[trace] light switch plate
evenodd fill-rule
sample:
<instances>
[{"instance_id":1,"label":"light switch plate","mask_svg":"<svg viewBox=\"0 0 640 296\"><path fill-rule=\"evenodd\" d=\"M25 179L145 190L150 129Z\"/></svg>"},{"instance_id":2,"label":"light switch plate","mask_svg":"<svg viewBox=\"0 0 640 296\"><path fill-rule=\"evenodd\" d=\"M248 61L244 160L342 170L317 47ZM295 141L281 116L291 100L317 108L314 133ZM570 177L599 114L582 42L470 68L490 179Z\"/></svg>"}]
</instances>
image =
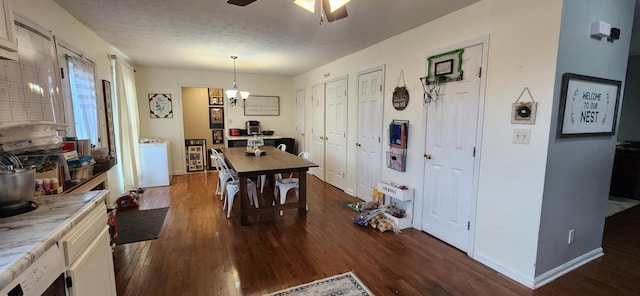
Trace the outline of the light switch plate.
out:
<instances>
[{"instance_id":1,"label":"light switch plate","mask_svg":"<svg viewBox=\"0 0 640 296\"><path fill-rule=\"evenodd\" d=\"M526 145L530 144L531 130L532 129L519 129L517 128L513 130L513 143L516 144L526 144Z\"/></svg>"}]
</instances>

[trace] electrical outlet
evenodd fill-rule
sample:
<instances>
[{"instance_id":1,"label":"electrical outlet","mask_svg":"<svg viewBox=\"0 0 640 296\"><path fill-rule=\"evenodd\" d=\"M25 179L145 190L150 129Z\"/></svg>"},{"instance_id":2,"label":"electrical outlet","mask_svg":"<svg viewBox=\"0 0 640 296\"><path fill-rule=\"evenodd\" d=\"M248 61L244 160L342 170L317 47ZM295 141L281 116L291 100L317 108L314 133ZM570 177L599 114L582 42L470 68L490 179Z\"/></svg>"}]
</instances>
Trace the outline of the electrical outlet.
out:
<instances>
[{"instance_id":1,"label":"electrical outlet","mask_svg":"<svg viewBox=\"0 0 640 296\"><path fill-rule=\"evenodd\" d=\"M526 145L530 144L531 130L532 129L514 129L513 132L513 143L516 144L526 144Z\"/></svg>"},{"instance_id":2,"label":"electrical outlet","mask_svg":"<svg viewBox=\"0 0 640 296\"><path fill-rule=\"evenodd\" d=\"M574 242L575 238L575 229L571 229L569 232L568 237L568 244L572 244Z\"/></svg>"}]
</instances>

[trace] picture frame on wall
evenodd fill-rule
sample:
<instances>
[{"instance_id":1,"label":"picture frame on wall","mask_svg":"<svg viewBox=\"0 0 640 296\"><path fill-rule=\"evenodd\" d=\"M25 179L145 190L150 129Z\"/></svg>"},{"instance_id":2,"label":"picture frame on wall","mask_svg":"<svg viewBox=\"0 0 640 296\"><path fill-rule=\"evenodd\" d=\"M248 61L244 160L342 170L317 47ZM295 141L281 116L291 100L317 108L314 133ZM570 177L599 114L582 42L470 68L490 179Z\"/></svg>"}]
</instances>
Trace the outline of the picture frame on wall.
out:
<instances>
[{"instance_id":1,"label":"picture frame on wall","mask_svg":"<svg viewBox=\"0 0 640 296\"><path fill-rule=\"evenodd\" d=\"M114 160L114 164L118 163L117 162L116 153L115 130L113 116L112 91L110 81L106 80L102 80L103 94L104 103L105 109L105 113L107 133L107 142L109 150L109 154Z\"/></svg>"},{"instance_id":2,"label":"picture frame on wall","mask_svg":"<svg viewBox=\"0 0 640 296\"><path fill-rule=\"evenodd\" d=\"M213 144L224 144L224 130L222 129L213 129L212 132L212 138Z\"/></svg>"},{"instance_id":3,"label":"picture frame on wall","mask_svg":"<svg viewBox=\"0 0 640 296\"><path fill-rule=\"evenodd\" d=\"M565 73L562 78L562 83L559 116L558 133L558 137L585 136L610 135L615 134L616 125L621 88L621 81L570 73Z\"/></svg>"},{"instance_id":4,"label":"picture frame on wall","mask_svg":"<svg viewBox=\"0 0 640 296\"><path fill-rule=\"evenodd\" d=\"M172 103L171 94L165 94L149 93L148 95L149 99L150 117L153 118L173 118Z\"/></svg>"},{"instance_id":5,"label":"picture frame on wall","mask_svg":"<svg viewBox=\"0 0 640 296\"><path fill-rule=\"evenodd\" d=\"M224 127L224 109L219 107L209 107L209 115L210 129L223 129Z\"/></svg>"}]
</instances>

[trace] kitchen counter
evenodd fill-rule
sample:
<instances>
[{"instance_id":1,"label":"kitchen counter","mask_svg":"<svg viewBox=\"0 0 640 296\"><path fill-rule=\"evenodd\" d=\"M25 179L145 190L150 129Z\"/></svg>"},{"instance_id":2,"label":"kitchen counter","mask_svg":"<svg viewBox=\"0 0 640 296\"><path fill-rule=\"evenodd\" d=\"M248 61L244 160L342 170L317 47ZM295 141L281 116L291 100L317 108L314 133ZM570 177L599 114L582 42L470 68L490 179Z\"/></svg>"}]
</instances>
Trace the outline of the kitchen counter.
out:
<instances>
[{"instance_id":1,"label":"kitchen counter","mask_svg":"<svg viewBox=\"0 0 640 296\"><path fill-rule=\"evenodd\" d=\"M41 196L33 199L39 206L36 210L15 216L0 219L0 289L4 288L17 276L25 270L49 248L53 245L76 225L99 204L104 202L108 195L106 190L98 190L82 193L74 193L70 194Z\"/></svg>"}]
</instances>

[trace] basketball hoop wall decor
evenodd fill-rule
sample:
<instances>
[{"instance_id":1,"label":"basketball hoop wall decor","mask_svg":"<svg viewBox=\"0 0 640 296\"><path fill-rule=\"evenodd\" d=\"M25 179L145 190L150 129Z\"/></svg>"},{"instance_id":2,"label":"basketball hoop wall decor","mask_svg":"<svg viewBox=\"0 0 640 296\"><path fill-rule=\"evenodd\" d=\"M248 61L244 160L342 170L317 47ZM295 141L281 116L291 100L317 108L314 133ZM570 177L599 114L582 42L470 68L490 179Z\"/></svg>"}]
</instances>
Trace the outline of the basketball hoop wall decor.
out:
<instances>
[{"instance_id":1,"label":"basketball hoop wall decor","mask_svg":"<svg viewBox=\"0 0 640 296\"><path fill-rule=\"evenodd\" d=\"M408 104L409 100L409 93L407 89L405 84L403 70L401 70L400 77L398 83L399 86L395 87L392 97L392 101L393 107L397 110L404 110ZM402 86L400 86L400 81L402 81Z\"/></svg>"},{"instance_id":2,"label":"basketball hoop wall decor","mask_svg":"<svg viewBox=\"0 0 640 296\"><path fill-rule=\"evenodd\" d=\"M537 107L537 103L533 98L528 88L529 87L525 87L516 101L512 105L512 109L511 124L535 124L536 115ZM526 102L519 102L525 92L526 91L530 98L530 101Z\"/></svg>"},{"instance_id":3,"label":"basketball hoop wall decor","mask_svg":"<svg viewBox=\"0 0 640 296\"><path fill-rule=\"evenodd\" d=\"M463 80L462 61L462 56L464 52L464 48L436 55L427 58L427 75L424 77L420 77L424 92L424 104L427 104L438 101L441 87L446 83Z\"/></svg>"}]
</instances>

